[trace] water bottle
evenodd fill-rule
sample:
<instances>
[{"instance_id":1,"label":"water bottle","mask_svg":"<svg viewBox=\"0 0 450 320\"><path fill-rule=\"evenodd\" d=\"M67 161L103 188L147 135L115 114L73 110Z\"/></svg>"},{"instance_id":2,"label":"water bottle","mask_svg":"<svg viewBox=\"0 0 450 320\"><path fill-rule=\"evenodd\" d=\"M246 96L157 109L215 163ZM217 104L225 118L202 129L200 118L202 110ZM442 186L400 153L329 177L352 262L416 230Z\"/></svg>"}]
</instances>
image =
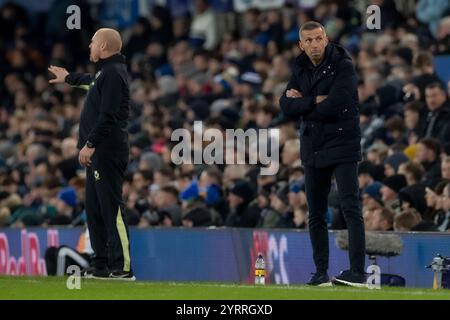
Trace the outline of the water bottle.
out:
<instances>
[{"instance_id":1,"label":"water bottle","mask_svg":"<svg viewBox=\"0 0 450 320\"><path fill-rule=\"evenodd\" d=\"M264 285L265 283L265 262L262 253L260 253L259 252L258 257L255 263L255 285Z\"/></svg>"},{"instance_id":2,"label":"water bottle","mask_svg":"<svg viewBox=\"0 0 450 320\"><path fill-rule=\"evenodd\" d=\"M437 256L433 258L433 260L432 264L427 267L432 269L434 273L433 284L433 289L441 289L442 287L442 279L443 263L444 259L439 253Z\"/></svg>"},{"instance_id":3,"label":"water bottle","mask_svg":"<svg viewBox=\"0 0 450 320\"><path fill-rule=\"evenodd\" d=\"M433 289L449 288L449 280L450 278L448 273L450 272L450 258L446 258L439 254L435 257L434 256L432 263L426 267L432 269L434 273L433 282Z\"/></svg>"}]
</instances>

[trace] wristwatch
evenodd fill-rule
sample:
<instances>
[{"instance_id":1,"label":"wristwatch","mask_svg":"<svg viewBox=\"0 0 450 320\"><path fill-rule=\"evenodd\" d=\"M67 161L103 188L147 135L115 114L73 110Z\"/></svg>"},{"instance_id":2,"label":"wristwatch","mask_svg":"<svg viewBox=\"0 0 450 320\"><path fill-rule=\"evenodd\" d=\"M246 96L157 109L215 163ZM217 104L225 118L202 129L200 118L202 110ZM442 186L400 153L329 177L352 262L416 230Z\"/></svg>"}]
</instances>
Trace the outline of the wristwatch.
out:
<instances>
[{"instance_id":1,"label":"wristwatch","mask_svg":"<svg viewBox=\"0 0 450 320\"><path fill-rule=\"evenodd\" d=\"M92 142L88 141L86 143L86 147L89 148L95 148Z\"/></svg>"}]
</instances>

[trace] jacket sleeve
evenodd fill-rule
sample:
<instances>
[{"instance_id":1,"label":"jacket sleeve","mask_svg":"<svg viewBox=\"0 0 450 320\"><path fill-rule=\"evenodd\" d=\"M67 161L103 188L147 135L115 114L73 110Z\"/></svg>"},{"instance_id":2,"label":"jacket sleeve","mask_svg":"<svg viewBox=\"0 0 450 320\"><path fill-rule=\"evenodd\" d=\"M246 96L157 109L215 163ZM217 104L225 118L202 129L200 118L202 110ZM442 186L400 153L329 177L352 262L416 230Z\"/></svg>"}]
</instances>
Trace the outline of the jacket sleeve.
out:
<instances>
[{"instance_id":1,"label":"jacket sleeve","mask_svg":"<svg viewBox=\"0 0 450 320\"><path fill-rule=\"evenodd\" d=\"M65 77L65 82L72 86L80 88L85 90L89 90L89 86L91 82L93 79L92 75L88 73L71 73Z\"/></svg>"},{"instance_id":2,"label":"jacket sleeve","mask_svg":"<svg viewBox=\"0 0 450 320\"><path fill-rule=\"evenodd\" d=\"M314 109L318 116L322 116L322 118L335 119L340 115L345 112L345 109L353 107L358 102L354 100L358 98L355 93L357 86L357 77L352 62L349 60L344 60L338 67L336 76L334 80L330 91L326 99L316 105Z\"/></svg>"},{"instance_id":3,"label":"jacket sleeve","mask_svg":"<svg viewBox=\"0 0 450 320\"><path fill-rule=\"evenodd\" d=\"M440 130L439 139L441 141L442 145L446 143L448 141L450 141L450 115L447 119L445 126Z\"/></svg>"},{"instance_id":4,"label":"jacket sleeve","mask_svg":"<svg viewBox=\"0 0 450 320\"><path fill-rule=\"evenodd\" d=\"M113 70L109 71L104 71L103 78L99 84L99 89L101 93L101 101L99 111L100 113L94 128L91 131L88 136L88 141L92 143L96 147L108 136L114 126L116 125L118 113L120 109L120 104L122 99L123 87L123 80L119 74Z\"/></svg>"},{"instance_id":5,"label":"jacket sleeve","mask_svg":"<svg viewBox=\"0 0 450 320\"><path fill-rule=\"evenodd\" d=\"M303 115L311 111L314 105L314 97L289 98L286 95L286 91L290 89L294 89L301 92L300 88L297 86L295 77L293 75L290 80L285 91L284 91L282 96L281 96L279 101L281 110L286 116L295 118Z\"/></svg>"}]
</instances>

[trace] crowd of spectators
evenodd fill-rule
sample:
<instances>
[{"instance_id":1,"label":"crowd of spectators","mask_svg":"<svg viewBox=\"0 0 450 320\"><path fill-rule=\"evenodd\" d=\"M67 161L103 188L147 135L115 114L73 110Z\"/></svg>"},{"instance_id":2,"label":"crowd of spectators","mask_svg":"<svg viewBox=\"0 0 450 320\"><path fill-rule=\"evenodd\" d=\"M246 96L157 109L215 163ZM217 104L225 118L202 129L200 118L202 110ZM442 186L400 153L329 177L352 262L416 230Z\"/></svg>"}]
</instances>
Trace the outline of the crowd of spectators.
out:
<instances>
[{"instance_id":1,"label":"crowd of spectators","mask_svg":"<svg viewBox=\"0 0 450 320\"><path fill-rule=\"evenodd\" d=\"M447 231L450 227L450 84L438 76L432 60L439 55L450 57L450 3L446 1L366 1L366 5L377 4L381 10L381 30L371 30L366 27L364 1L321 0L309 8L288 4L281 8L268 10L250 9L243 13L217 15L207 0L194 0L191 13L176 15L165 7L154 6L149 14L140 17L132 27L120 30L124 39L123 54L127 57L131 81L130 159L123 187L124 204L130 226L198 227L215 226L307 229L308 211L300 157L299 122L281 115L278 101L290 77L291 64L300 52L298 45L298 26L309 20L319 21L325 26L330 40L342 43L352 56L359 76L360 121L364 159L359 166L359 180L364 221L367 230L424 231ZM65 20L60 27L55 27L54 4L46 17L31 17L25 8L11 3L0 7L0 216L0 227L68 225L76 226L85 224L84 201L84 169L78 164L77 126L86 91L66 85L49 85L48 65L57 65L72 71L95 73L95 67L89 62L88 45L93 32L101 26L93 10L82 8L82 30L65 30ZM205 128L228 129L280 129L280 169L276 175L261 175L259 165L227 164L212 165L174 164L171 160L171 133L178 128L192 130L195 120L202 121ZM346 228L334 184L329 199L328 222L332 229Z\"/></svg>"}]
</instances>

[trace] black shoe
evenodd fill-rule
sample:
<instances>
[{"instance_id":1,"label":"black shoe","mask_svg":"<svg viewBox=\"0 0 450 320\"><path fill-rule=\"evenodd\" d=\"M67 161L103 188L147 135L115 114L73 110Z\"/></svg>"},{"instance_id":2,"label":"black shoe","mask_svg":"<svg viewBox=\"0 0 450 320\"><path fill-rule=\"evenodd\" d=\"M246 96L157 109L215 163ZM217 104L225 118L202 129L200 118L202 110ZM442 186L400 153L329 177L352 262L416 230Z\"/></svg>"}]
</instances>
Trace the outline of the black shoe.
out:
<instances>
[{"instance_id":1,"label":"black shoe","mask_svg":"<svg viewBox=\"0 0 450 320\"><path fill-rule=\"evenodd\" d=\"M328 273L322 273L316 272L318 273L313 273L313 274L307 285L312 286L322 286L320 287L327 286L332 286L332 283L329 278L327 274Z\"/></svg>"},{"instance_id":2,"label":"black shoe","mask_svg":"<svg viewBox=\"0 0 450 320\"><path fill-rule=\"evenodd\" d=\"M95 267L88 267L82 270L82 276L85 278L92 278L95 271L96 270Z\"/></svg>"},{"instance_id":3,"label":"black shoe","mask_svg":"<svg viewBox=\"0 0 450 320\"><path fill-rule=\"evenodd\" d=\"M128 272L123 271L121 270L117 270L119 271L114 271L110 273L109 278L111 279L118 280L131 281L135 281L136 279L132 271Z\"/></svg>"},{"instance_id":4,"label":"black shoe","mask_svg":"<svg viewBox=\"0 0 450 320\"><path fill-rule=\"evenodd\" d=\"M367 288L366 277L363 273L360 273L349 270L346 270L341 272L339 276L338 276L333 279L333 283L339 285L345 285L355 287L364 288L362 287Z\"/></svg>"},{"instance_id":5,"label":"black shoe","mask_svg":"<svg viewBox=\"0 0 450 320\"><path fill-rule=\"evenodd\" d=\"M109 279L110 273L108 270L104 269L95 269L95 270L90 278L97 279Z\"/></svg>"}]
</instances>

